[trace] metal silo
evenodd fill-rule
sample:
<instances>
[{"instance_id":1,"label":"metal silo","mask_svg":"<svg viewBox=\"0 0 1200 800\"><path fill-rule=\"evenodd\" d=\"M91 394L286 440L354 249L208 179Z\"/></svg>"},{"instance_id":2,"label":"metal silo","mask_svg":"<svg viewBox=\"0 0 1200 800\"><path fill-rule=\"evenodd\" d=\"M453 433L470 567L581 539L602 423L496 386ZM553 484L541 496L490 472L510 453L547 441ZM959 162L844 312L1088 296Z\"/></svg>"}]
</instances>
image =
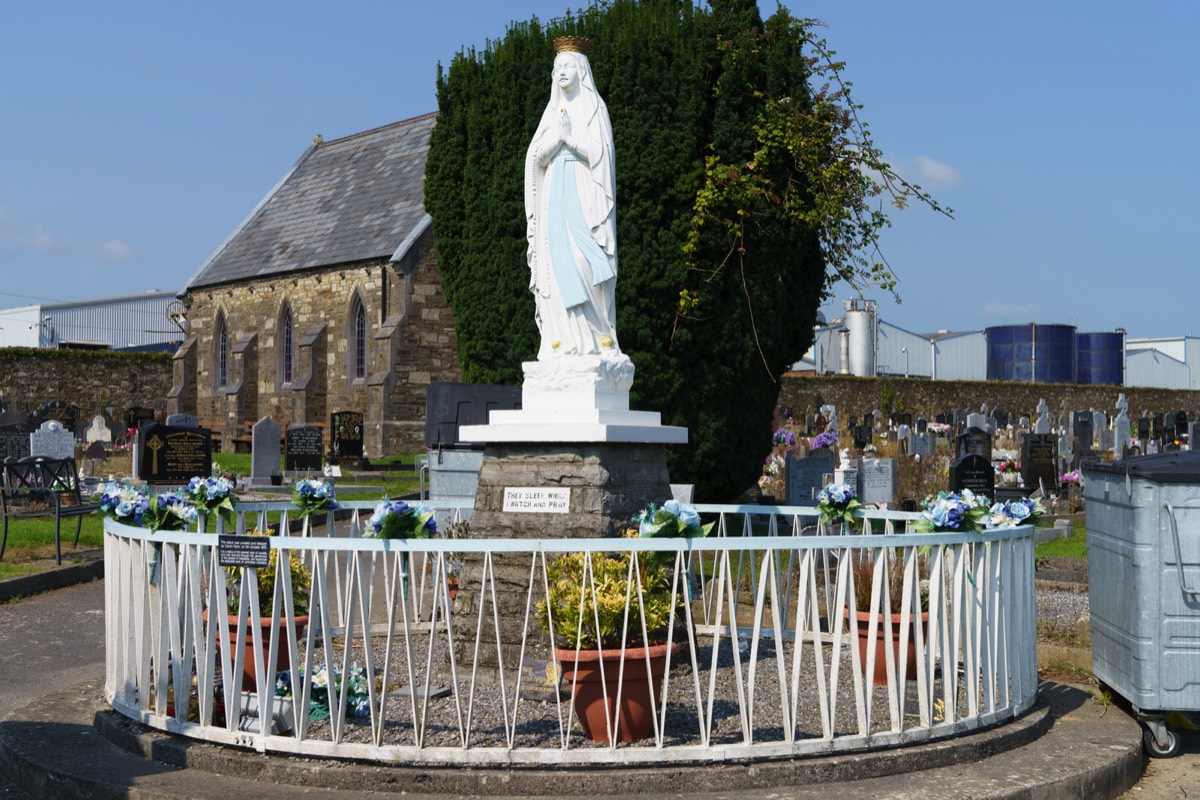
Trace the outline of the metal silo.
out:
<instances>
[{"instance_id":1,"label":"metal silo","mask_svg":"<svg viewBox=\"0 0 1200 800\"><path fill-rule=\"evenodd\" d=\"M849 331L849 373L861 377L875 376L876 314L876 305L874 301L859 298L845 301L844 327Z\"/></svg>"},{"instance_id":2,"label":"metal silo","mask_svg":"<svg viewBox=\"0 0 1200 800\"><path fill-rule=\"evenodd\" d=\"M987 349L987 380L1050 383L1073 383L1076 378L1076 330L1074 326L1053 324L1045 325L1031 324L1025 325L997 326L986 329Z\"/></svg>"},{"instance_id":3,"label":"metal silo","mask_svg":"<svg viewBox=\"0 0 1200 800\"><path fill-rule=\"evenodd\" d=\"M1076 382L1083 384L1124 386L1124 342L1125 332L1119 328L1116 332L1080 333L1076 336L1077 370Z\"/></svg>"}]
</instances>

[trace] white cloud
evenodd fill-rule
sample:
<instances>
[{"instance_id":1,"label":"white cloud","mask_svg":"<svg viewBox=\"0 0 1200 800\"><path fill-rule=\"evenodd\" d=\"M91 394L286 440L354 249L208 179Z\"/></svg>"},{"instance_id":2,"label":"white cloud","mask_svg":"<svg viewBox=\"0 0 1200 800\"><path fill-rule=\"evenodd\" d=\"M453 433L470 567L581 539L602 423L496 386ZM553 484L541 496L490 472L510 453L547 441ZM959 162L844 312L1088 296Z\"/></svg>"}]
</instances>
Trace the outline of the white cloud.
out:
<instances>
[{"instance_id":1,"label":"white cloud","mask_svg":"<svg viewBox=\"0 0 1200 800\"><path fill-rule=\"evenodd\" d=\"M97 243L82 243L66 241L55 236L41 223L28 223L10 208L0 206L0 243L23 249L46 253L53 252L83 254L113 263L128 262L141 256L134 247L119 239L111 239Z\"/></svg>"},{"instance_id":2,"label":"white cloud","mask_svg":"<svg viewBox=\"0 0 1200 800\"><path fill-rule=\"evenodd\" d=\"M960 184L964 176L954 167L926 156L919 155L914 158L914 172L916 176L916 182L926 189L942 189Z\"/></svg>"},{"instance_id":3,"label":"white cloud","mask_svg":"<svg viewBox=\"0 0 1200 800\"><path fill-rule=\"evenodd\" d=\"M991 302L984 305L981 310L983 315L994 317L1008 317L1031 318L1034 314L1034 307L1028 306Z\"/></svg>"},{"instance_id":4,"label":"white cloud","mask_svg":"<svg viewBox=\"0 0 1200 800\"><path fill-rule=\"evenodd\" d=\"M0 207L0 242L18 247L31 249L44 252L54 250L61 246L61 242L54 237L41 224L29 224L22 220L10 208Z\"/></svg>"},{"instance_id":5,"label":"white cloud","mask_svg":"<svg viewBox=\"0 0 1200 800\"><path fill-rule=\"evenodd\" d=\"M136 259L139 255L138 251L128 244L118 239L114 239L101 243L93 248L96 255L109 262L126 262Z\"/></svg>"}]
</instances>

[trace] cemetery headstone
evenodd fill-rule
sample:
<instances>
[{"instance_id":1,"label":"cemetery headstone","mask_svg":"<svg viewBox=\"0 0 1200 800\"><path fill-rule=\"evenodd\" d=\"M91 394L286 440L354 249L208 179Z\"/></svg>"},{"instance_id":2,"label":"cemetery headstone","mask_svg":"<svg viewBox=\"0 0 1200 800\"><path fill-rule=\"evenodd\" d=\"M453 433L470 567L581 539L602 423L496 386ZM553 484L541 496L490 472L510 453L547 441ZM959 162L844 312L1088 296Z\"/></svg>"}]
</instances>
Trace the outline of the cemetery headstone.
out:
<instances>
[{"instance_id":1,"label":"cemetery headstone","mask_svg":"<svg viewBox=\"0 0 1200 800\"><path fill-rule=\"evenodd\" d=\"M916 432L923 435L927 433L928 427L928 421L922 417L918 417L915 423Z\"/></svg>"},{"instance_id":2,"label":"cemetery headstone","mask_svg":"<svg viewBox=\"0 0 1200 800\"><path fill-rule=\"evenodd\" d=\"M900 424L907 425L911 427L913 423L913 415L909 412L902 412L900 416Z\"/></svg>"},{"instance_id":3,"label":"cemetery headstone","mask_svg":"<svg viewBox=\"0 0 1200 800\"><path fill-rule=\"evenodd\" d=\"M1174 412L1169 412L1164 415L1163 422L1163 442L1170 442L1174 440L1176 435L1176 416Z\"/></svg>"},{"instance_id":4,"label":"cemetery headstone","mask_svg":"<svg viewBox=\"0 0 1200 800\"><path fill-rule=\"evenodd\" d=\"M251 430L251 484L260 486L270 484L272 475L279 473L280 457L280 426L270 416L264 416L254 424Z\"/></svg>"},{"instance_id":5,"label":"cemetery headstone","mask_svg":"<svg viewBox=\"0 0 1200 800\"><path fill-rule=\"evenodd\" d=\"M925 457L933 452L933 440L929 432L914 434L911 438L909 446L909 454L915 456Z\"/></svg>"},{"instance_id":6,"label":"cemetery headstone","mask_svg":"<svg viewBox=\"0 0 1200 800\"><path fill-rule=\"evenodd\" d=\"M199 427L199 423L198 419L195 415L184 413L168 415L165 422L168 427L185 428L191 428L195 429Z\"/></svg>"},{"instance_id":7,"label":"cemetery headstone","mask_svg":"<svg viewBox=\"0 0 1200 800\"><path fill-rule=\"evenodd\" d=\"M816 495L824 485L824 476L833 474L835 467L835 458L833 452L826 448L811 451L807 457L798 457L790 453L785 458L785 500L788 505L810 506L815 504Z\"/></svg>"},{"instance_id":8,"label":"cemetery headstone","mask_svg":"<svg viewBox=\"0 0 1200 800\"><path fill-rule=\"evenodd\" d=\"M1005 429L1009 424L1011 417L1007 412L997 410L992 417L995 424L994 430Z\"/></svg>"},{"instance_id":9,"label":"cemetery headstone","mask_svg":"<svg viewBox=\"0 0 1200 800\"><path fill-rule=\"evenodd\" d=\"M1148 440L1146 447L1146 455L1152 455L1160 452L1158 441L1152 438Z\"/></svg>"},{"instance_id":10,"label":"cemetery headstone","mask_svg":"<svg viewBox=\"0 0 1200 800\"><path fill-rule=\"evenodd\" d=\"M1093 431L1093 419L1090 412L1076 412L1073 416L1072 435L1077 443L1078 452L1073 444L1072 450L1073 454L1072 464L1073 468L1077 468L1080 459L1088 457L1092 453Z\"/></svg>"},{"instance_id":11,"label":"cemetery headstone","mask_svg":"<svg viewBox=\"0 0 1200 800\"><path fill-rule=\"evenodd\" d=\"M1021 473L1024 486L1030 488L1045 486L1047 491L1053 491L1057 488L1058 475L1058 452L1055 437L1051 434L1031 434L1025 437L1021 453Z\"/></svg>"},{"instance_id":12,"label":"cemetery headstone","mask_svg":"<svg viewBox=\"0 0 1200 800\"><path fill-rule=\"evenodd\" d=\"M1046 434L1050 433L1050 428L1049 409L1045 399L1040 399L1036 410L1037 418L1034 428L1034 434Z\"/></svg>"},{"instance_id":13,"label":"cemetery headstone","mask_svg":"<svg viewBox=\"0 0 1200 800\"><path fill-rule=\"evenodd\" d=\"M122 418L125 426L125 431L138 429L143 421L154 421L156 417L154 409L140 406L132 406L125 411Z\"/></svg>"},{"instance_id":14,"label":"cemetery headstone","mask_svg":"<svg viewBox=\"0 0 1200 800\"><path fill-rule=\"evenodd\" d=\"M864 459L860 465L859 474L859 490L860 502L872 504L891 504L894 500L896 487L897 463L895 459L885 458L881 459Z\"/></svg>"},{"instance_id":15,"label":"cemetery headstone","mask_svg":"<svg viewBox=\"0 0 1200 800\"><path fill-rule=\"evenodd\" d=\"M0 462L10 458L20 459L30 455L30 434L34 428L22 422L0 426Z\"/></svg>"},{"instance_id":16,"label":"cemetery headstone","mask_svg":"<svg viewBox=\"0 0 1200 800\"><path fill-rule=\"evenodd\" d=\"M970 427L957 437L956 455L960 458L969 454L978 455L990 461L992 456L992 440L990 435L987 431L977 427Z\"/></svg>"},{"instance_id":17,"label":"cemetery headstone","mask_svg":"<svg viewBox=\"0 0 1200 800\"><path fill-rule=\"evenodd\" d=\"M143 424L138 433L138 477L150 483L183 483L196 476L209 476L212 472L212 435L210 431L193 427L180 427L151 422Z\"/></svg>"},{"instance_id":18,"label":"cemetery headstone","mask_svg":"<svg viewBox=\"0 0 1200 800\"><path fill-rule=\"evenodd\" d=\"M90 443L84 453L84 458L94 461L99 461L107 459L107 452L102 442L97 440Z\"/></svg>"},{"instance_id":19,"label":"cemetery headstone","mask_svg":"<svg viewBox=\"0 0 1200 800\"><path fill-rule=\"evenodd\" d=\"M1160 413L1152 415L1150 422L1150 438L1155 440L1161 442L1164 436L1164 415Z\"/></svg>"},{"instance_id":20,"label":"cemetery headstone","mask_svg":"<svg viewBox=\"0 0 1200 800\"><path fill-rule=\"evenodd\" d=\"M287 428L285 435L285 471L318 471L322 468L323 454L322 430L314 426L294 425Z\"/></svg>"},{"instance_id":21,"label":"cemetery headstone","mask_svg":"<svg viewBox=\"0 0 1200 800\"><path fill-rule=\"evenodd\" d=\"M961 492L965 490L969 490L977 495L993 498L995 490L995 470L989 459L977 454L968 454L958 459L950 465L949 474L949 491L954 492Z\"/></svg>"},{"instance_id":22,"label":"cemetery headstone","mask_svg":"<svg viewBox=\"0 0 1200 800\"><path fill-rule=\"evenodd\" d=\"M988 419L985 415L977 413L972 413L966 417L966 425L967 429L976 428L984 431L990 433L991 429Z\"/></svg>"},{"instance_id":23,"label":"cemetery headstone","mask_svg":"<svg viewBox=\"0 0 1200 800\"><path fill-rule=\"evenodd\" d=\"M1176 418L1176 436L1181 439L1187 434L1189 421L1187 413L1183 410L1179 410L1175 412Z\"/></svg>"},{"instance_id":24,"label":"cemetery headstone","mask_svg":"<svg viewBox=\"0 0 1200 800\"><path fill-rule=\"evenodd\" d=\"M78 414L75 406L60 400L45 402L39 409L39 418L42 422L52 420L59 422L64 429L74 432L76 426Z\"/></svg>"},{"instance_id":25,"label":"cemetery headstone","mask_svg":"<svg viewBox=\"0 0 1200 800\"><path fill-rule=\"evenodd\" d=\"M354 460L363 458L363 446L364 416L361 412L342 411L331 414L331 457L335 460Z\"/></svg>"},{"instance_id":26,"label":"cemetery headstone","mask_svg":"<svg viewBox=\"0 0 1200 800\"><path fill-rule=\"evenodd\" d=\"M1113 440L1114 439L1112 451L1115 458L1119 459L1124 458L1130 443L1131 435L1131 423L1127 411L1122 409L1119 413L1114 422Z\"/></svg>"},{"instance_id":27,"label":"cemetery headstone","mask_svg":"<svg viewBox=\"0 0 1200 800\"><path fill-rule=\"evenodd\" d=\"M1030 430L1031 424L1031 419L1027 416L1021 416L1018 420L1017 424L1020 429L1026 431Z\"/></svg>"},{"instance_id":28,"label":"cemetery headstone","mask_svg":"<svg viewBox=\"0 0 1200 800\"><path fill-rule=\"evenodd\" d=\"M898 451L900 455L908 455L912 454L912 432L910 427L905 425L900 425L897 432Z\"/></svg>"},{"instance_id":29,"label":"cemetery headstone","mask_svg":"<svg viewBox=\"0 0 1200 800\"><path fill-rule=\"evenodd\" d=\"M31 456L43 456L54 459L60 459L73 458L75 454L75 438L73 432L65 428L59 421L51 419L43 422L39 428L29 434L29 452Z\"/></svg>"},{"instance_id":30,"label":"cemetery headstone","mask_svg":"<svg viewBox=\"0 0 1200 800\"><path fill-rule=\"evenodd\" d=\"M851 430L855 448L861 450L871 443L872 437L872 432L870 426L864 424L853 426Z\"/></svg>"},{"instance_id":31,"label":"cemetery headstone","mask_svg":"<svg viewBox=\"0 0 1200 800\"><path fill-rule=\"evenodd\" d=\"M834 471L834 482L839 483L843 483L856 488L856 491L859 487L859 462L853 462L848 465L836 468Z\"/></svg>"},{"instance_id":32,"label":"cemetery headstone","mask_svg":"<svg viewBox=\"0 0 1200 800\"><path fill-rule=\"evenodd\" d=\"M1137 437L1140 441L1144 442L1150 438L1150 428L1151 422L1148 417L1143 416L1137 420Z\"/></svg>"},{"instance_id":33,"label":"cemetery headstone","mask_svg":"<svg viewBox=\"0 0 1200 800\"><path fill-rule=\"evenodd\" d=\"M1065 431L1059 433L1058 437L1057 448L1059 459L1059 469L1065 471L1067 465L1071 464L1073 456L1072 438L1066 435Z\"/></svg>"},{"instance_id":34,"label":"cemetery headstone","mask_svg":"<svg viewBox=\"0 0 1200 800\"><path fill-rule=\"evenodd\" d=\"M86 441L90 443L100 442L112 444L112 434L107 425L105 419L102 415L96 415L92 420L91 424L86 433Z\"/></svg>"},{"instance_id":35,"label":"cemetery headstone","mask_svg":"<svg viewBox=\"0 0 1200 800\"><path fill-rule=\"evenodd\" d=\"M935 421L939 424L943 425L948 424L948 416L944 413L940 413L935 416Z\"/></svg>"},{"instance_id":36,"label":"cemetery headstone","mask_svg":"<svg viewBox=\"0 0 1200 800\"><path fill-rule=\"evenodd\" d=\"M1188 435L1189 447L1194 450L1200 449L1200 439L1195 438L1200 435L1200 422L1196 421L1192 421L1188 423Z\"/></svg>"}]
</instances>

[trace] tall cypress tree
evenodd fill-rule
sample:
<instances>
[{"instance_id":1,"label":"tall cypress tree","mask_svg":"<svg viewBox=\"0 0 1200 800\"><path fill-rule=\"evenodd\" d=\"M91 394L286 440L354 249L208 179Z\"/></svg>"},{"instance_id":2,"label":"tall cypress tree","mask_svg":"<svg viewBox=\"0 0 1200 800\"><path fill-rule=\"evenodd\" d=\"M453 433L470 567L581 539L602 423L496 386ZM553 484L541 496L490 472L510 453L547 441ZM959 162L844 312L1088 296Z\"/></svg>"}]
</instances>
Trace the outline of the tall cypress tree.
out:
<instances>
[{"instance_id":1,"label":"tall cypress tree","mask_svg":"<svg viewBox=\"0 0 1200 800\"><path fill-rule=\"evenodd\" d=\"M516 24L483 51L460 52L438 77L439 120L433 135L427 168L426 206L433 219L447 298L455 314L463 375L467 381L521 383L521 362L536 357L538 339L528 287L522 177L525 150L549 95L554 37L570 33L592 39L589 57L599 91L608 105L617 149L618 332L622 349L636 362L633 407L663 411L664 423L689 427L690 443L669 453L672 480L697 484L698 495L706 500L732 499L758 478L768 446L781 373L807 350L827 273L816 230L790 216L779 190L811 191L783 159L760 167L753 164L764 133L757 127L769 102L808 103L802 28L782 10L764 25L753 0L723 0L704 10L688 0L614 0L553 22ZM713 181L707 171L713 165L754 172L758 194L701 198Z\"/></svg>"}]
</instances>

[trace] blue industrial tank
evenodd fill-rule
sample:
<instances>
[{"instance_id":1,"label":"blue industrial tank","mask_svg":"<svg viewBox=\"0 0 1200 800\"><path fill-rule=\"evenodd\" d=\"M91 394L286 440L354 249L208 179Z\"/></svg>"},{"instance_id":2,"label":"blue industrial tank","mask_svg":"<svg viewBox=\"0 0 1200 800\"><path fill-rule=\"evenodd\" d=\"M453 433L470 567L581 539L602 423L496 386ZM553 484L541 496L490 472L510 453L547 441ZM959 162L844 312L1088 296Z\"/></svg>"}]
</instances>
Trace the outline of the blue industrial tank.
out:
<instances>
[{"instance_id":1,"label":"blue industrial tank","mask_svg":"<svg viewBox=\"0 0 1200 800\"><path fill-rule=\"evenodd\" d=\"M1077 370L1076 381L1082 384L1123 386L1124 364L1124 332L1079 333L1076 337Z\"/></svg>"},{"instance_id":2,"label":"blue industrial tank","mask_svg":"<svg viewBox=\"0 0 1200 800\"><path fill-rule=\"evenodd\" d=\"M987 380L1050 383L1073 383L1076 378L1076 330L1074 326L1057 324L1043 325L1032 323L1025 325L994 326L986 329L987 349Z\"/></svg>"}]
</instances>

